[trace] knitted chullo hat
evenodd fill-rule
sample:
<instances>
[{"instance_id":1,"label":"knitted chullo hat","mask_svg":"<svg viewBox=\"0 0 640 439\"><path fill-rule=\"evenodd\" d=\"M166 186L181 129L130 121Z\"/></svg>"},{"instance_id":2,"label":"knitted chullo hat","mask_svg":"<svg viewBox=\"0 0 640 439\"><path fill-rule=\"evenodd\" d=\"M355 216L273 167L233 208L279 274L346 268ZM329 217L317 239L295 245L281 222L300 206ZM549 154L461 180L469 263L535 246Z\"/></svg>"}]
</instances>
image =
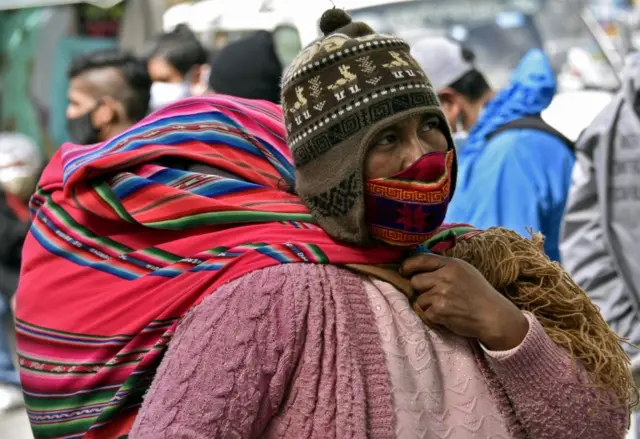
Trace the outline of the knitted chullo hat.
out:
<instances>
[{"instance_id":1,"label":"knitted chullo hat","mask_svg":"<svg viewBox=\"0 0 640 439\"><path fill-rule=\"evenodd\" d=\"M431 114L440 118L440 128L453 148L450 130L429 80L423 70L411 56L407 42L395 37L377 34L365 23L355 22L342 10L334 8L325 12L320 20L320 27L325 36L302 51L289 68L283 79L282 101L289 145L293 154L297 176L296 191L310 209L322 227L336 239L358 244L371 244L365 221L364 208L364 163L368 144L377 133L403 119L416 114ZM455 187L455 163L452 175L451 195Z\"/></svg>"}]
</instances>

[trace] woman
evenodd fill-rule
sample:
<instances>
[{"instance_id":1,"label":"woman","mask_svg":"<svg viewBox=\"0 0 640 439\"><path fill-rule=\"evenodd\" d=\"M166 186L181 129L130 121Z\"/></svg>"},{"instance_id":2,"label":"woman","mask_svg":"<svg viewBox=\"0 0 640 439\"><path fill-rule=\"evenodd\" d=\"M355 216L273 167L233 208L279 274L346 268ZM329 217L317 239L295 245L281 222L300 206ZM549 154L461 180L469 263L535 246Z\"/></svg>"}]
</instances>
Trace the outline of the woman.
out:
<instances>
[{"instance_id":1,"label":"woman","mask_svg":"<svg viewBox=\"0 0 640 439\"><path fill-rule=\"evenodd\" d=\"M586 438L623 437L628 420L630 379L626 359L615 337L581 290L531 242L503 230L480 232L464 226L441 226L455 181L455 153L449 129L426 77L410 57L403 41L375 33L336 10L324 14L321 24L326 37L302 53L283 83L286 132L295 163L291 160L279 107L268 103L221 96L185 100L155 113L122 137L89 149L66 145L47 170L32 208L38 212L25 251L26 259L18 299L18 327L23 381L35 437L170 438L336 437L375 438ZM410 250L419 254L405 260L399 272L393 268ZM182 160L181 170L161 166L163 158L172 163Z\"/></svg>"},{"instance_id":2,"label":"woman","mask_svg":"<svg viewBox=\"0 0 640 439\"><path fill-rule=\"evenodd\" d=\"M147 56L147 67L153 83L151 91L151 99L150 106L153 111L162 106L193 95L199 95L206 91L208 84L205 72L208 68L207 64L208 54L191 30L185 24L180 24L173 31L157 36L150 44L149 52Z\"/></svg>"}]
</instances>

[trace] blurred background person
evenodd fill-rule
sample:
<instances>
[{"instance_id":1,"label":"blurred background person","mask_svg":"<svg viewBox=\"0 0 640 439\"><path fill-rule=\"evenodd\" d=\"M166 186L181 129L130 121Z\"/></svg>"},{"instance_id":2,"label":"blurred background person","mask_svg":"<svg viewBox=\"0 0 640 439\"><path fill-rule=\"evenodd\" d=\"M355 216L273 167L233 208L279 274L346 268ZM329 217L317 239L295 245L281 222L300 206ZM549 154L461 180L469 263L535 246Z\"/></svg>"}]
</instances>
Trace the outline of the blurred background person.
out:
<instances>
[{"instance_id":1,"label":"blurred background person","mask_svg":"<svg viewBox=\"0 0 640 439\"><path fill-rule=\"evenodd\" d=\"M173 31L159 35L150 41L147 56L147 68L153 84L151 92L151 101L150 105L152 111L172 102L194 95L199 95L206 91L208 64L208 53L188 26L180 23Z\"/></svg>"},{"instance_id":2,"label":"blurred background person","mask_svg":"<svg viewBox=\"0 0 640 439\"><path fill-rule=\"evenodd\" d=\"M468 133L477 121L480 114L485 106L495 95L485 76L474 67L474 54L457 43L444 37L433 37L421 40L413 46L411 52L414 57L429 74L434 88L437 92L458 148L462 147L464 141L468 137Z\"/></svg>"},{"instance_id":3,"label":"blurred background person","mask_svg":"<svg viewBox=\"0 0 640 439\"><path fill-rule=\"evenodd\" d=\"M275 103L280 103L280 85L283 67L276 53L272 32L259 31L254 34L231 43L221 49L212 57L209 84L210 91L244 98L266 100Z\"/></svg>"},{"instance_id":4,"label":"blurred background person","mask_svg":"<svg viewBox=\"0 0 640 439\"><path fill-rule=\"evenodd\" d=\"M23 406L23 401L19 378L13 362L10 346L11 334L7 332L7 322L11 320L10 304L17 287L20 269L22 247L28 230L29 218L27 203L35 188L44 163L43 155L35 142L25 135L17 133L0 133L0 412Z\"/></svg>"},{"instance_id":5,"label":"blurred background person","mask_svg":"<svg viewBox=\"0 0 640 439\"><path fill-rule=\"evenodd\" d=\"M71 142L78 144L91 144L104 141L117 135L139 121L148 113L151 85L151 80L147 72L144 62L130 54L110 49L90 53L75 59L69 71L70 86L68 91L67 126Z\"/></svg>"},{"instance_id":6,"label":"blurred background person","mask_svg":"<svg viewBox=\"0 0 640 439\"><path fill-rule=\"evenodd\" d=\"M571 142L541 119L540 114L551 102L556 91L555 75L545 54L537 48L529 51L513 74L509 85L497 94L492 91L483 75L473 67L473 54L451 41L441 37L423 39L414 46L412 54L434 80L434 85L443 103L443 108L454 130L469 131L468 137L458 151L459 168L456 195L448 211L447 221L469 223L481 228L500 226L512 229L528 237L528 228L545 235L545 251L551 259L559 261L559 233L574 161Z\"/></svg>"},{"instance_id":7,"label":"blurred background person","mask_svg":"<svg viewBox=\"0 0 640 439\"><path fill-rule=\"evenodd\" d=\"M640 132L640 54L636 53L627 59L625 74L625 84L615 98L596 118L579 139L576 150L577 159L565 213L561 245L562 261L568 272L598 306L608 323L619 335L628 339L634 346L627 344L623 345L630 355L639 354L640 336L640 235Z\"/></svg>"}]
</instances>

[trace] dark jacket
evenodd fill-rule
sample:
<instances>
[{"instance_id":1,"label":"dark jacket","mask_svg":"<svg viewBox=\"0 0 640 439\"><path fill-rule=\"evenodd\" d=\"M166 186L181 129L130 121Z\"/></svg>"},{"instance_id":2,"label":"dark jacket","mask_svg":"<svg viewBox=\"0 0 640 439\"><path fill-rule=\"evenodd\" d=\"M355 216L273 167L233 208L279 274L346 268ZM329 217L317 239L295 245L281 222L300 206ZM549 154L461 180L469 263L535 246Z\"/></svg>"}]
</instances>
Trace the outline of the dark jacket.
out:
<instances>
[{"instance_id":1,"label":"dark jacket","mask_svg":"<svg viewBox=\"0 0 640 439\"><path fill-rule=\"evenodd\" d=\"M6 195L0 191L0 294L6 297L10 297L16 291L20 268L22 247L29 227L28 223L20 219L15 211L10 206Z\"/></svg>"},{"instance_id":2,"label":"dark jacket","mask_svg":"<svg viewBox=\"0 0 640 439\"><path fill-rule=\"evenodd\" d=\"M209 86L214 92L243 98L266 100L276 103L280 103L280 84L282 73L282 66L276 53L272 33L265 31L259 31L252 35L229 44L216 53L211 62L211 70L209 80Z\"/></svg>"}]
</instances>

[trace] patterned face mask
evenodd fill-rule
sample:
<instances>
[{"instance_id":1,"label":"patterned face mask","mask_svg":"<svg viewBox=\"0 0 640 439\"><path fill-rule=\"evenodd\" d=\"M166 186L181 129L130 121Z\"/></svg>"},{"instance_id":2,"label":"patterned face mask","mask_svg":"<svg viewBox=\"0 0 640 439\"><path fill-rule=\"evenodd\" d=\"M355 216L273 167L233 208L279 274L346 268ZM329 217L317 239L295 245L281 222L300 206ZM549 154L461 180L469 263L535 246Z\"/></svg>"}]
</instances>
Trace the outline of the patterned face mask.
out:
<instances>
[{"instance_id":1,"label":"patterned face mask","mask_svg":"<svg viewBox=\"0 0 640 439\"><path fill-rule=\"evenodd\" d=\"M393 176L367 180L365 188L365 219L371 236L388 244L399 246L410 246L420 244L429 238L444 221L450 199L451 175L455 151L450 151L425 154L409 167Z\"/></svg>"}]
</instances>

